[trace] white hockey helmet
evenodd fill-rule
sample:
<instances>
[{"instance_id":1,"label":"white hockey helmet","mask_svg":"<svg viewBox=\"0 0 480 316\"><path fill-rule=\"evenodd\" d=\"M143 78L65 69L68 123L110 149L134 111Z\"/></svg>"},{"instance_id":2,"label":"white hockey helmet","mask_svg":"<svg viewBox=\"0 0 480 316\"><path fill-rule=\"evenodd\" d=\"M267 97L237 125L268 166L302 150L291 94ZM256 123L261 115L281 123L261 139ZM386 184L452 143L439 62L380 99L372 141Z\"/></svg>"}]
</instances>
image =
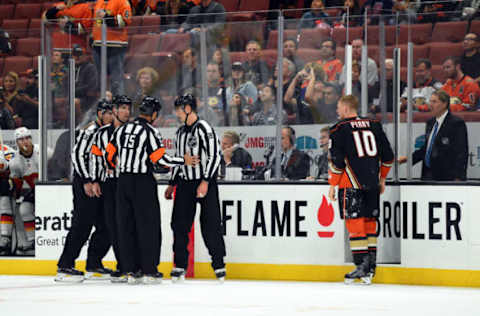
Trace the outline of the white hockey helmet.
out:
<instances>
[{"instance_id":1,"label":"white hockey helmet","mask_svg":"<svg viewBox=\"0 0 480 316\"><path fill-rule=\"evenodd\" d=\"M29 137L33 136L31 134L31 131L26 127L20 127L15 130L15 140L18 140L20 138Z\"/></svg>"}]
</instances>

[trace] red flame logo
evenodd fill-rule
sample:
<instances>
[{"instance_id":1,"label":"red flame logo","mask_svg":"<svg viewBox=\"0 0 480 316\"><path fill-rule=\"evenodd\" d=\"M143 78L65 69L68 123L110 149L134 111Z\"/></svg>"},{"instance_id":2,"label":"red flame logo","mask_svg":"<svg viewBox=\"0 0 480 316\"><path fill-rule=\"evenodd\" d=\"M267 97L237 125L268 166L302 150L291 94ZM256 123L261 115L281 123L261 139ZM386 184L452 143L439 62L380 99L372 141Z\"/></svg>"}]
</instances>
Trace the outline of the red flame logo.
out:
<instances>
[{"instance_id":1,"label":"red flame logo","mask_svg":"<svg viewBox=\"0 0 480 316\"><path fill-rule=\"evenodd\" d=\"M322 202L318 210L317 216L318 222L319 222L321 226L327 227L331 225L334 219L334 210L332 204L328 202L325 196L326 195L323 195ZM333 231L321 231L317 232L319 237L324 238L329 238L333 237L334 233Z\"/></svg>"}]
</instances>

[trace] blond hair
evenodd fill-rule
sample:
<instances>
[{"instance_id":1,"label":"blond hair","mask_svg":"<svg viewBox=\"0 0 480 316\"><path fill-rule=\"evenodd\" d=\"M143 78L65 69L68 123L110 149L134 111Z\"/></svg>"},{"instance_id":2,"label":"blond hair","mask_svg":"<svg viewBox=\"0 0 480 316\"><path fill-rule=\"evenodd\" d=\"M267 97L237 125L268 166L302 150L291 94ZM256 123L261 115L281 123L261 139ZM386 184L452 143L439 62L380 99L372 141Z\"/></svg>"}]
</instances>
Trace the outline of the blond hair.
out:
<instances>
[{"instance_id":1,"label":"blond hair","mask_svg":"<svg viewBox=\"0 0 480 316\"><path fill-rule=\"evenodd\" d=\"M149 74L152 79L152 86L153 86L158 82L159 76L158 72L156 70L151 67L145 67L138 70L136 78L137 82L143 74Z\"/></svg>"},{"instance_id":2,"label":"blond hair","mask_svg":"<svg viewBox=\"0 0 480 316\"><path fill-rule=\"evenodd\" d=\"M239 144L240 142L240 138L238 134L234 131L230 130L225 132L224 132L223 136L231 139L233 143L234 144Z\"/></svg>"},{"instance_id":3,"label":"blond hair","mask_svg":"<svg viewBox=\"0 0 480 316\"><path fill-rule=\"evenodd\" d=\"M353 95L344 95L346 96L342 96L339 100L342 104L346 105L352 110L358 111L359 102L357 97Z\"/></svg>"}]
</instances>

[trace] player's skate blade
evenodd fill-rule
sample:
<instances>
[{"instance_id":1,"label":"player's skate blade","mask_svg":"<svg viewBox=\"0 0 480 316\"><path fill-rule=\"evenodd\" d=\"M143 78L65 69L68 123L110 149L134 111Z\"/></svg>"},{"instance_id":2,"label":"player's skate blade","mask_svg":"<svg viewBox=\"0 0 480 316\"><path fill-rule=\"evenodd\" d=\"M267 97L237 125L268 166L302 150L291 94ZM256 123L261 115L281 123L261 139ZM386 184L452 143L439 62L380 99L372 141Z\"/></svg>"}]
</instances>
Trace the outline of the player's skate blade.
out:
<instances>
[{"instance_id":1,"label":"player's skate blade","mask_svg":"<svg viewBox=\"0 0 480 316\"><path fill-rule=\"evenodd\" d=\"M71 268L66 269L64 268L60 268L57 270L57 274L54 279L55 282L74 283L80 283L84 281L85 277L84 278L84 273L75 269Z\"/></svg>"}]
</instances>

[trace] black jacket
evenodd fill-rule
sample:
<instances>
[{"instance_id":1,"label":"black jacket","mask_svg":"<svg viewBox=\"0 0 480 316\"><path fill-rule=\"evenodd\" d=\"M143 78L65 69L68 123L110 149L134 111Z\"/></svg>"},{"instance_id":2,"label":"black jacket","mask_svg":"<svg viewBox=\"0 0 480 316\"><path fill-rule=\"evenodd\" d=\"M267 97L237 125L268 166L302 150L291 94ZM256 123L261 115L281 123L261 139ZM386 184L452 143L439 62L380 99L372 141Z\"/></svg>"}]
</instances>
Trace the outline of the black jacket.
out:
<instances>
[{"instance_id":1,"label":"black jacket","mask_svg":"<svg viewBox=\"0 0 480 316\"><path fill-rule=\"evenodd\" d=\"M251 155L243 148L239 147L237 147L233 152L231 162L229 166L228 167L239 167L243 169L253 168L253 164ZM227 166L223 157L224 156L222 156L220 168L222 176L223 174L224 176L226 172L225 170Z\"/></svg>"},{"instance_id":2,"label":"black jacket","mask_svg":"<svg viewBox=\"0 0 480 316\"><path fill-rule=\"evenodd\" d=\"M294 148L285 168L282 171L282 177L291 180L299 180L304 179L308 177L310 172L310 157L302 151L295 149ZM272 163L271 172L272 179L275 175L275 158Z\"/></svg>"},{"instance_id":3,"label":"black jacket","mask_svg":"<svg viewBox=\"0 0 480 316\"><path fill-rule=\"evenodd\" d=\"M454 115L449 112L446 116L435 138L432 149L430 161L431 167L431 180L428 176L428 168L423 163L422 170L422 180L448 181L452 181L457 179L466 180L466 174L468 158L468 136L465 122L460 118ZM432 118L427 122L425 136L426 134L425 144L413 153L413 164L424 160L428 144L428 140L433 129L436 119Z\"/></svg>"}]
</instances>

